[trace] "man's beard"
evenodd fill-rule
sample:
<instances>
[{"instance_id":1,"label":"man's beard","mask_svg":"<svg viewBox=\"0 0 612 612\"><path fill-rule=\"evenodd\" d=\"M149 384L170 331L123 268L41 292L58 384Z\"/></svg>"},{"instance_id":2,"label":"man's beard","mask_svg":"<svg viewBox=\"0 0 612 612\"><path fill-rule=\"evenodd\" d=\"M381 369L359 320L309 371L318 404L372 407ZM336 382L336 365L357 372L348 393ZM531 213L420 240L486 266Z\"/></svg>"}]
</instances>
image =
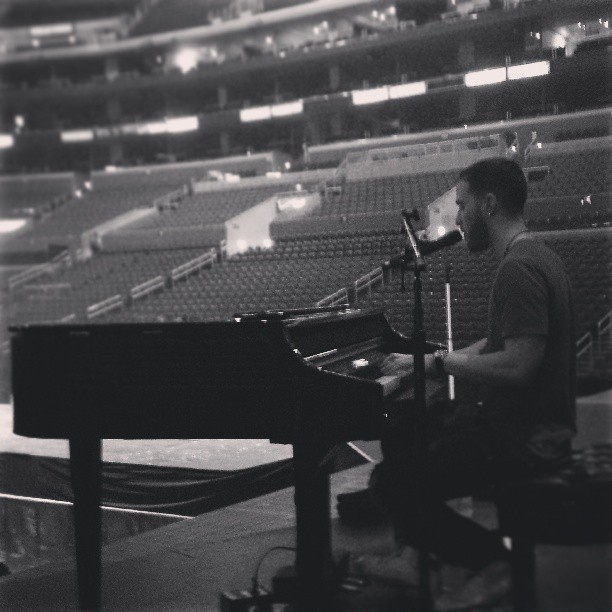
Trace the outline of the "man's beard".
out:
<instances>
[{"instance_id":1,"label":"man's beard","mask_svg":"<svg viewBox=\"0 0 612 612\"><path fill-rule=\"evenodd\" d=\"M467 246L470 252L480 252L489 248L490 244L488 228L481 214L479 214L474 220L466 233L466 240Z\"/></svg>"}]
</instances>

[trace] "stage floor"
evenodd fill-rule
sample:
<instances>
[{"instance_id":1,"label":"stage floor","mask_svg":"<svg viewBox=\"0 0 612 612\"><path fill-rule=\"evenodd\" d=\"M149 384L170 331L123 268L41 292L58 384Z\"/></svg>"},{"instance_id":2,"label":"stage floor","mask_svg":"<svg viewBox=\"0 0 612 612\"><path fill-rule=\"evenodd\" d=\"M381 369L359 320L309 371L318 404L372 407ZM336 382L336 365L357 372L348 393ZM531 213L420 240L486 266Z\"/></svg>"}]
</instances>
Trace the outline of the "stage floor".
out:
<instances>
[{"instance_id":1,"label":"stage floor","mask_svg":"<svg viewBox=\"0 0 612 612\"><path fill-rule=\"evenodd\" d=\"M267 440L259 439L238 440L230 439L212 440L192 439L162 439L158 440L103 440L103 460L109 462L216 470L234 470L291 458L292 450L290 445L272 444ZM13 416L12 405L0 404L0 452L8 452L50 457L69 458L68 445L67 440L27 438L13 434Z\"/></svg>"},{"instance_id":2,"label":"stage floor","mask_svg":"<svg viewBox=\"0 0 612 612\"><path fill-rule=\"evenodd\" d=\"M249 588L254 569L264 553L274 546L293 546L295 541L293 487L282 490L116 541L103 548L103 609L124 612L129 610L174 611L218 611L220 591ZM537 571L540 612L609 612L612 608L612 547L541 547L537 547ZM271 445L266 441L222 440L162 440L158 441L104 441L104 460L209 469L234 469L290 457L290 447ZM77 610L75 568L70 557L0 578L0 606L1 610ZM339 493L361 489L366 485L371 466L364 465L332 475L332 545L335 553L392 550L392 532L387 524L358 529L341 525L335 511L335 496ZM410 603L410 591L374 582L367 590L339 600L334 610L356 610L374 612L408 611L418 609ZM3 451L50 456L67 457L66 441L25 439L11 434L11 409L3 406L0 410L0 447ZM293 562L292 552L279 551L270 555L261 566L261 583L267 588L276 569ZM490 527L494 519L491 507L482 501L474 506L475 517ZM377 458L377 444L371 443L364 449ZM443 577L447 585L458 579L450 572ZM596 400L606 403L608 396Z\"/></svg>"}]
</instances>

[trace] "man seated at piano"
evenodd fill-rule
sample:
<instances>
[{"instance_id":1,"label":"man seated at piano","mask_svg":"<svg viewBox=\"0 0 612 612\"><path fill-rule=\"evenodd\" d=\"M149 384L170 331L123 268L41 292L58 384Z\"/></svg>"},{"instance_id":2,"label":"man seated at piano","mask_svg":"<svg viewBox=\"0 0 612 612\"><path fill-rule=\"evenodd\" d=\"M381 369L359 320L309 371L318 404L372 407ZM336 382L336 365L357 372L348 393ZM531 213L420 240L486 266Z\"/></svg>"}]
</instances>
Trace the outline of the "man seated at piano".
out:
<instances>
[{"instance_id":1,"label":"man seated at piano","mask_svg":"<svg viewBox=\"0 0 612 612\"><path fill-rule=\"evenodd\" d=\"M499 482L554 468L569 457L570 439L575 433L575 403L574 324L570 287L560 259L541 240L527 231L522 215L528 189L522 169L512 160L497 158L477 162L462 172L456 190L457 221L470 252L490 250L498 265L489 299L488 335L472 345L446 354L426 355L426 375L434 379L453 375L457 382L476 383L484 388L483 401L474 404L447 400L427 406L428 451L427 484L430 505L428 509L429 543L426 548L438 561L467 569L467 580L460 587L436 597L436 610L466 610L503 600L511 591L509 554L499 534L454 511L445 501L478 493ZM391 519L398 550L391 556L363 555L358 561L364 573L398 578L418 585L418 534L417 504L418 478L416 450L407 440L411 416L401 398L389 408L390 422L381 439L383 459L373 470L369 490ZM386 375L412 368L412 355L391 354L381 367Z\"/></svg>"}]
</instances>

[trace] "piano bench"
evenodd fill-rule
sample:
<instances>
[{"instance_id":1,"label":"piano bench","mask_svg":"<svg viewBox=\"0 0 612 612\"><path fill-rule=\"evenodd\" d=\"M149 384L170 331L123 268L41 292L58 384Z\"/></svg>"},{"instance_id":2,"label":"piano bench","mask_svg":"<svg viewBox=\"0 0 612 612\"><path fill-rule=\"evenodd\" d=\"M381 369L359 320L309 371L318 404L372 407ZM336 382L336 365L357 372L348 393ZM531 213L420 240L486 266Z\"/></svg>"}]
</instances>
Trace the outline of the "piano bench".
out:
<instances>
[{"instance_id":1,"label":"piano bench","mask_svg":"<svg viewBox=\"0 0 612 612\"><path fill-rule=\"evenodd\" d=\"M612 543L612 444L600 444L587 447L573 453L570 465L550 474L506 483L497 489L495 495L500 531L512 540L511 564L513 576L514 608L515 612L534 612L537 608L535 570L535 545L540 544L566 546L582 546Z\"/></svg>"},{"instance_id":2,"label":"piano bench","mask_svg":"<svg viewBox=\"0 0 612 612\"><path fill-rule=\"evenodd\" d=\"M348 526L355 527L368 527L378 525L386 521L384 514L380 507L375 502L369 488L356 491L338 494L337 499L337 509L340 522Z\"/></svg>"}]
</instances>

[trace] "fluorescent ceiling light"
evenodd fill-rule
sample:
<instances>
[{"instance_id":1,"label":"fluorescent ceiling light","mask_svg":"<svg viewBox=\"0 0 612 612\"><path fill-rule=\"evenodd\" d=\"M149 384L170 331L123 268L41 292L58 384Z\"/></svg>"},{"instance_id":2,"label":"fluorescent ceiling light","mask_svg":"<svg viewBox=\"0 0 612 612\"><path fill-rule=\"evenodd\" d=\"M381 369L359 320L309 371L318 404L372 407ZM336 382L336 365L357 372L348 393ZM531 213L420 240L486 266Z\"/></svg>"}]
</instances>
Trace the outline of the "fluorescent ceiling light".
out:
<instances>
[{"instance_id":1,"label":"fluorescent ceiling light","mask_svg":"<svg viewBox=\"0 0 612 612\"><path fill-rule=\"evenodd\" d=\"M271 110L270 106L264 106L262 107L255 107L243 109L240 112L240 121L245 122L256 121L270 119L271 117Z\"/></svg>"},{"instance_id":2,"label":"fluorescent ceiling light","mask_svg":"<svg viewBox=\"0 0 612 612\"><path fill-rule=\"evenodd\" d=\"M65 143L72 143L85 142L92 141L94 137L93 130L76 130L70 131L61 132L61 141Z\"/></svg>"},{"instance_id":3,"label":"fluorescent ceiling light","mask_svg":"<svg viewBox=\"0 0 612 612\"><path fill-rule=\"evenodd\" d=\"M392 86L389 87L389 99L396 99L420 95L426 93L427 89L425 81L416 82Z\"/></svg>"},{"instance_id":4,"label":"fluorescent ceiling light","mask_svg":"<svg viewBox=\"0 0 612 612\"><path fill-rule=\"evenodd\" d=\"M506 67L501 68L496 68L466 73L464 79L465 85L470 87L486 85L498 83L506 81Z\"/></svg>"},{"instance_id":5,"label":"fluorescent ceiling light","mask_svg":"<svg viewBox=\"0 0 612 612\"><path fill-rule=\"evenodd\" d=\"M11 148L14 144L14 139L12 135L8 134L0 134L0 149L4 149Z\"/></svg>"},{"instance_id":6,"label":"fluorescent ceiling light","mask_svg":"<svg viewBox=\"0 0 612 612\"><path fill-rule=\"evenodd\" d=\"M281 117L299 114L303 113L303 100L299 100L297 101L274 105L271 106L271 115L274 117Z\"/></svg>"},{"instance_id":7,"label":"fluorescent ceiling light","mask_svg":"<svg viewBox=\"0 0 612 612\"><path fill-rule=\"evenodd\" d=\"M389 99L389 88L386 86L377 88L365 90L355 90L351 92L353 104L356 105L361 105L381 102Z\"/></svg>"},{"instance_id":8,"label":"fluorescent ceiling light","mask_svg":"<svg viewBox=\"0 0 612 612\"><path fill-rule=\"evenodd\" d=\"M73 28L72 24L68 23L64 23L62 24L56 24L40 26L34 26L30 28L30 32L31 36L36 37L41 37L48 36L69 34L73 32Z\"/></svg>"},{"instance_id":9,"label":"fluorescent ceiling light","mask_svg":"<svg viewBox=\"0 0 612 612\"><path fill-rule=\"evenodd\" d=\"M14 232L20 229L26 225L27 221L26 219L0 219L0 234L6 234Z\"/></svg>"},{"instance_id":10,"label":"fluorescent ceiling light","mask_svg":"<svg viewBox=\"0 0 612 612\"><path fill-rule=\"evenodd\" d=\"M197 67L199 60L199 53L196 49L190 48L184 48L177 52L173 60L176 67L184 74Z\"/></svg>"},{"instance_id":11,"label":"fluorescent ceiling light","mask_svg":"<svg viewBox=\"0 0 612 612\"><path fill-rule=\"evenodd\" d=\"M508 69L508 80L515 80L524 78L528 78L546 75L550 73L550 63L547 61L540 61L540 62L511 66Z\"/></svg>"},{"instance_id":12,"label":"fluorescent ceiling light","mask_svg":"<svg viewBox=\"0 0 612 612\"><path fill-rule=\"evenodd\" d=\"M186 117L171 118L166 120L166 128L168 133L173 134L198 130L199 126L198 116L188 116Z\"/></svg>"},{"instance_id":13,"label":"fluorescent ceiling light","mask_svg":"<svg viewBox=\"0 0 612 612\"><path fill-rule=\"evenodd\" d=\"M165 121L157 121L144 124L139 130L139 134L158 135L167 133L167 126Z\"/></svg>"}]
</instances>

